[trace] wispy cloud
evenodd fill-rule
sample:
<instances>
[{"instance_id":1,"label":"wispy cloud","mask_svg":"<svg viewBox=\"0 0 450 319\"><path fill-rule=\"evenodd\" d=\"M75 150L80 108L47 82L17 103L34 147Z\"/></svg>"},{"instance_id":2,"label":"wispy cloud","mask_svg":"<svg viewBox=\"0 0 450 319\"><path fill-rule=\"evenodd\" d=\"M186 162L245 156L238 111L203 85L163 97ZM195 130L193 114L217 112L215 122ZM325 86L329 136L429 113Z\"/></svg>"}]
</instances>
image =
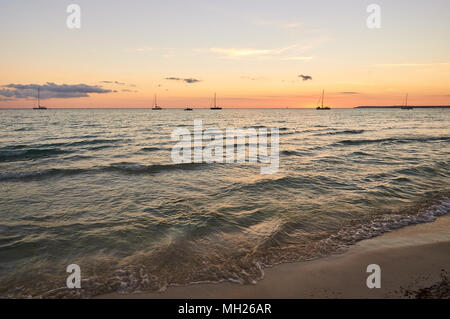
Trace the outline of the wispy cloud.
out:
<instances>
[{"instance_id":1,"label":"wispy cloud","mask_svg":"<svg viewBox=\"0 0 450 319\"><path fill-rule=\"evenodd\" d=\"M168 77L164 79L167 80L178 81L182 81L189 84L201 82L202 81L194 78L186 78L172 77Z\"/></svg>"},{"instance_id":2,"label":"wispy cloud","mask_svg":"<svg viewBox=\"0 0 450 319\"><path fill-rule=\"evenodd\" d=\"M272 49L265 49L243 48L210 48L210 52L220 54L222 58L234 59L247 58L264 58L266 59L271 58L285 60L298 60L308 61L314 58L311 56L298 56L299 51L303 51L304 50L297 45L287 46L287 47Z\"/></svg>"},{"instance_id":3,"label":"wispy cloud","mask_svg":"<svg viewBox=\"0 0 450 319\"><path fill-rule=\"evenodd\" d=\"M9 84L1 86L0 92L0 96L8 98L21 99L32 98L36 97L38 87L40 90L41 99L60 98L74 98L87 97L91 94L95 93L100 94L111 93L117 91L102 88L101 86L95 86L84 84L77 84L73 85L67 84L63 84L59 85L48 81L45 85L31 84Z\"/></svg>"},{"instance_id":4,"label":"wispy cloud","mask_svg":"<svg viewBox=\"0 0 450 319\"><path fill-rule=\"evenodd\" d=\"M103 80L105 81L101 81L98 83L107 84L113 86L123 86L132 87L136 87L136 85L135 84L131 84L123 82L110 80Z\"/></svg>"},{"instance_id":5,"label":"wispy cloud","mask_svg":"<svg viewBox=\"0 0 450 319\"><path fill-rule=\"evenodd\" d=\"M337 92L340 94L349 95L360 94L359 92L349 91L345 91L343 92Z\"/></svg>"},{"instance_id":6,"label":"wispy cloud","mask_svg":"<svg viewBox=\"0 0 450 319\"><path fill-rule=\"evenodd\" d=\"M213 53L219 54L221 58L235 59L248 58L256 58L288 60L307 61L312 60L314 56L308 55L304 55L304 52L308 51L316 47L325 41L326 41L325 37L313 40L308 43L300 44L295 44L279 48L227 48L213 47L208 50Z\"/></svg>"}]
</instances>

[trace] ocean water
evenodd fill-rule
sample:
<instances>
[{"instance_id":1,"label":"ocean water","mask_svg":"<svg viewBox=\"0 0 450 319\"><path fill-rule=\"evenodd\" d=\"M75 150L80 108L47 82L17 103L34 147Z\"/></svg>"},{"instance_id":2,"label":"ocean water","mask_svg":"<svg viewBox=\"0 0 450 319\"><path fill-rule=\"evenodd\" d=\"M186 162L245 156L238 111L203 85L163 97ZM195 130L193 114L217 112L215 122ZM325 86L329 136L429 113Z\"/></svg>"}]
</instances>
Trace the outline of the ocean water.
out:
<instances>
[{"instance_id":1,"label":"ocean water","mask_svg":"<svg viewBox=\"0 0 450 319\"><path fill-rule=\"evenodd\" d=\"M450 109L383 110L351 109L323 111L286 109L196 110L189 112L170 110L81 109L77 110L0 110L0 297L89 297L109 292L161 291L172 285L205 282L231 281L244 284L254 284L264 276L264 268L283 262L312 259L343 251L356 242L410 224L431 221L450 211ZM203 120L203 127L233 128L264 127L280 129L280 167L277 174L261 176L259 163L174 164L171 159L171 133L177 127L193 128L194 120ZM78 263L82 273L82 290L66 289L66 266Z\"/></svg>"}]
</instances>

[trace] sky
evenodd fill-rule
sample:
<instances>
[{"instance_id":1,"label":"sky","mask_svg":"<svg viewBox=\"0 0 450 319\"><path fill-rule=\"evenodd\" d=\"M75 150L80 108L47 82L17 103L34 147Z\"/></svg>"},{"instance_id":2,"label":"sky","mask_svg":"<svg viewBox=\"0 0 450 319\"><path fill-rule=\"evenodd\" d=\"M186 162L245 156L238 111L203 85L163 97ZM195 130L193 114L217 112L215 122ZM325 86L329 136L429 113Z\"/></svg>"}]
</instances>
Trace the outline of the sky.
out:
<instances>
[{"instance_id":1,"label":"sky","mask_svg":"<svg viewBox=\"0 0 450 319\"><path fill-rule=\"evenodd\" d=\"M450 0L317 0L313 1L293 0L178 0L130 0L126 1L102 0L0 0L0 108L32 107L36 105L36 90L40 86L41 104L52 108L125 107L139 108L152 106L155 93L161 107L209 107L216 91L219 105L228 108L262 107L301 108L315 107L324 89L326 104L334 108L362 105L401 105L409 92L409 103L413 105L450 105ZM81 9L81 28L69 29L65 23L69 15L66 11L69 4L78 4ZM367 28L369 14L366 9L372 3L380 6L380 28Z\"/></svg>"}]
</instances>

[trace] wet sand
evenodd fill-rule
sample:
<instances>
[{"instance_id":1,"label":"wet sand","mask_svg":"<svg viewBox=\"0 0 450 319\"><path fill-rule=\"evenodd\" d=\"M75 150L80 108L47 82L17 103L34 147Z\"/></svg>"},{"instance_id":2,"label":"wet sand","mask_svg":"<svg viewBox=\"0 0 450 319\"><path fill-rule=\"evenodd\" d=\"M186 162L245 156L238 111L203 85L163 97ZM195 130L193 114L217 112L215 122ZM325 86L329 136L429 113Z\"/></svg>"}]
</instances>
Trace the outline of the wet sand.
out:
<instances>
[{"instance_id":1,"label":"wet sand","mask_svg":"<svg viewBox=\"0 0 450 319\"><path fill-rule=\"evenodd\" d=\"M116 293L99 296L98 298L214 298L369 298L393 298L406 297L405 291L416 291L422 288L430 287L440 281L443 270L450 271L450 216L444 216L431 223L413 225L370 239L362 241L351 247L347 252L311 261L283 264L270 268L266 268L264 278L255 285L241 285L227 282L214 284L194 284L186 286L171 286L165 292L149 293L123 294ZM381 289L369 289L366 285L366 279L370 274L365 272L368 264L378 264L381 268Z\"/></svg>"}]
</instances>

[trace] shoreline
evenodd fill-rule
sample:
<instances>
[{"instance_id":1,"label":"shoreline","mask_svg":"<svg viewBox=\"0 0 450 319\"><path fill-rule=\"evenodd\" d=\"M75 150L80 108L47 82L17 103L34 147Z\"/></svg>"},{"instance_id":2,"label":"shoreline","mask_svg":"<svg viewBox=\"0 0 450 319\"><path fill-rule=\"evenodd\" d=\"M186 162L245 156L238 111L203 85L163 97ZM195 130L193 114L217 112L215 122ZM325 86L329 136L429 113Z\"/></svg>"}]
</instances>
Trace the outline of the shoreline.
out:
<instances>
[{"instance_id":1,"label":"shoreline","mask_svg":"<svg viewBox=\"0 0 450 319\"><path fill-rule=\"evenodd\" d=\"M242 285L230 282L193 284L181 286L170 285L165 292L151 292L127 294L111 293L94 297L102 299L208 299L212 298L223 299L235 298L239 299L316 298L407 298L420 289L429 287L442 280L443 271L450 271L450 215L443 215L433 222L407 226L370 239L363 240L353 245L346 252L309 261L286 263L264 269L265 277L254 285ZM381 289L369 289L366 285L366 279L370 274L366 272L366 267L370 264L378 264L381 268Z\"/></svg>"}]
</instances>

